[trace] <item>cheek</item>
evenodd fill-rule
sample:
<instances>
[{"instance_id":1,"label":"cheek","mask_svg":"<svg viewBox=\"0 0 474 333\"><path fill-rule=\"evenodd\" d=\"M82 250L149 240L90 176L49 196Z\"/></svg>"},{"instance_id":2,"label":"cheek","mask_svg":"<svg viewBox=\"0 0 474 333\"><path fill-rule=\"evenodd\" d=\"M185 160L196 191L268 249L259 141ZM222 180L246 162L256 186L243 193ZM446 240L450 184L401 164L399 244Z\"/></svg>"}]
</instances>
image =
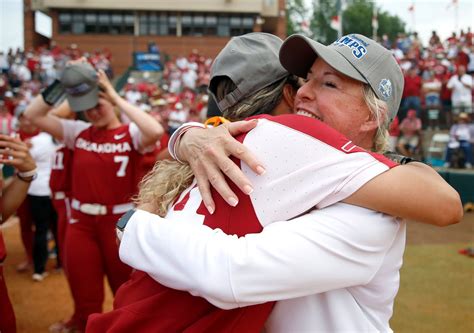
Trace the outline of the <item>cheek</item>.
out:
<instances>
[{"instance_id":1,"label":"cheek","mask_svg":"<svg viewBox=\"0 0 474 333\"><path fill-rule=\"evenodd\" d=\"M87 112L86 115L89 120L91 120L95 121L99 119L100 117L100 112L98 110L94 109L95 110L89 111Z\"/></svg>"},{"instance_id":2,"label":"cheek","mask_svg":"<svg viewBox=\"0 0 474 333\"><path fill-rule=\"evenodd\" d=\"M91 116L91 112L88 111L84 113L86 119L90 121L94 118Z\"/></svg>"},{"instance_id":3,"label":"cheek","mask_svg":"<svg viewBox=\"0 0 474 333\"><path fill-rule=\"evenodd\" d=\"M319 111L323 116L326 121L330 121L336 124L343 121L347 113L348 104L344 100L339 98L336 96L330 95L320 94L318 100L317 106Z\"/></svg>"},{"instance_id":4,"label":"cheek","mask_svg":"<svg viewBox=\"0 0 474 333\"><path fill-rule=\"evenodd\" d=\"M114 108L112 107L106 106L102 106L99 110L99 116L102 118L108 118L113 116L114 114Z\"/></svg>"}]
</instances>

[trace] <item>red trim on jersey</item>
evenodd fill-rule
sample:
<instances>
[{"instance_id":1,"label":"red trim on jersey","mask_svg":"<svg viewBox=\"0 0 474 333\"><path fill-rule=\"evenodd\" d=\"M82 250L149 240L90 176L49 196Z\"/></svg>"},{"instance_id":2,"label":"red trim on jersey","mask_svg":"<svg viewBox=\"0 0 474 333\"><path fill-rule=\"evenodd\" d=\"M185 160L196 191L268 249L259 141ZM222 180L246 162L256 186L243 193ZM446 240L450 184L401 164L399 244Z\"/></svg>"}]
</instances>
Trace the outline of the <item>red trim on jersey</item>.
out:
<instances>
[{"instance_id":1,"label":"red trim on jersey","mask_svg":"<svg viewBox=\"0 0 474 333\"><path fill-rule=\"evenodd\" d=\"M173 210L178 211L182 211L185 207L185 206L188 201L190 197L190 191L188 191L181 201L177 202L174 206Z\"/></svg>"}]
</instances>

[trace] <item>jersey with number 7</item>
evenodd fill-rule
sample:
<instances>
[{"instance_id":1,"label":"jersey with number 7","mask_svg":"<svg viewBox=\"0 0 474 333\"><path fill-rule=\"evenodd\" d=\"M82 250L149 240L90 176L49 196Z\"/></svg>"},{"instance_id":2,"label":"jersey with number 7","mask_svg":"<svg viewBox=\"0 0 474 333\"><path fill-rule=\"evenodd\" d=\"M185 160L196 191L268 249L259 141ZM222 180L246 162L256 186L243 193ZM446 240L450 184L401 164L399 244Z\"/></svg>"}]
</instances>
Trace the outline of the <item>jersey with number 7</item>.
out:
<instances>
[{"instance_id":1,"label":"jersey with number 7","mask_svg":"<svg viewBox=\"0 0 474 333\"><path fill-rule=\"evenodd\" d=\"M137 167L141 154L138 150L138 143L140 139L140 132L135 124L123 125L115 129L107 130L95 128L88 123L81 121L61 120L64 130L64 142L69 148L74 150L74 156L72 166L72 197L83 203L97 203L105 205L115 205L129 202L131 197L136 191L136 186L138 181L136 173Z\"/></svg>"}]
</instances>

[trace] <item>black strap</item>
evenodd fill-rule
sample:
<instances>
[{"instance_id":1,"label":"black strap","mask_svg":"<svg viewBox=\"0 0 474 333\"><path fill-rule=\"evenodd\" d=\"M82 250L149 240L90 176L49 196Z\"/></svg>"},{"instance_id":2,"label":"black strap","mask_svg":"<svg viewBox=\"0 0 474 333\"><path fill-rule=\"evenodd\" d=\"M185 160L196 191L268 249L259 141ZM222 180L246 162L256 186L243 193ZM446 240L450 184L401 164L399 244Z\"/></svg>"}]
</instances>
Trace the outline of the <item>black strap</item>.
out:
<instances>
[{"instance_id":1,"label":"black strap","mask_svg":"<svg viewBox=\"0 0 474 333\"><path fill-rule=\"evenodd\" d=\"M42 95L45 102L46 103L51 106L55 105L63 101L65 97L65 90L63 86L60 81L57 79L42 91Z\"/></svg>"}]
</instances>

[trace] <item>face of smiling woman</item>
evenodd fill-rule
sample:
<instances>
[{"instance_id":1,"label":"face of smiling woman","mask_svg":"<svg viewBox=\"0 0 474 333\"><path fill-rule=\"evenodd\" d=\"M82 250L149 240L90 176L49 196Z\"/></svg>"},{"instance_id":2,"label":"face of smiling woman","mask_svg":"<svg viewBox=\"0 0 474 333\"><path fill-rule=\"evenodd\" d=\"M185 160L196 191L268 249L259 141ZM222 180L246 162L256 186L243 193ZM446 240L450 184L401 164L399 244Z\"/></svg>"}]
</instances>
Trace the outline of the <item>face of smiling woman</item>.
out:
<instances>
[{"instance_id":1,"label":"face of smiling woman","mask_svg":"<svg viewBox=\"0 0 474 333\"><path fill-rule=\"evenodd\" d=\"M310 69L308 73L306 81L298 91L295 102L295 110L297 114L312 116L322 121L331 127L337 130L358 145L370 150L372 143L367 138L372 136L367 136L368 131L374 130L374 126L369 109L364 99L364 84L338 72L330 66L321 58L317 58Z\"/></svg>"}]
</instances>

